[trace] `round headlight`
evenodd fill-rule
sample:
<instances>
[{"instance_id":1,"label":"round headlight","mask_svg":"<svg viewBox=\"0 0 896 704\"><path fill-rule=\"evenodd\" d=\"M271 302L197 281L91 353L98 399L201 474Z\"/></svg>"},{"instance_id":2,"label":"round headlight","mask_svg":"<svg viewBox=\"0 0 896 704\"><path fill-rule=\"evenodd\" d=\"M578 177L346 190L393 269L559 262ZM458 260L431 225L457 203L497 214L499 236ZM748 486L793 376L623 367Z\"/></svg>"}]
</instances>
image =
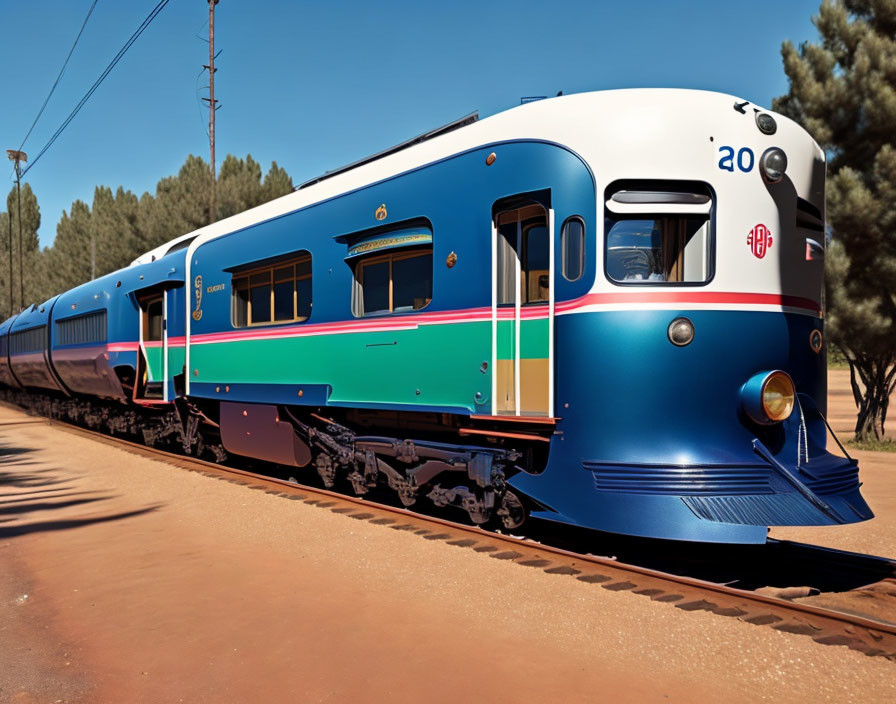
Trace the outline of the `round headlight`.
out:
<instances>
[{"instance_id":1,"label":"round headlight","mask_svg":"<svg viewBox=\"0 0 896 704\"><path fill-rule=\"evenodd\" d=\"M766 150L760 158L760 169L763 176L767 182L774 183L780 182L785 173L787 166L787 158L785 153L780 148L774 147Z\"/></svg>"},{"instance_id":2,"label":"round headlight","mask_svg":"<svg viewBox=\"0 0 896 704\"><path fill-rule=\"evenodd\" d=\"M768 375L763 384L761 394L762 407L769 420L777 422L782 421L789 417L793 410L795 401L795 390L791 378L785 372L777 371Z\"/></svg>"},{"instance_id":3,"label":"round headlight","mask_svg":"<svg viewBox=\"0 0 896 704\"><path fill-rule=\"evenodd\" d=\"M693 340L695 332L693 324L688 318L681 317L673 320L668 327L667 334L669 339L674 345L682 347L687 345Z\"/></svg>"},{"instance_id":4,"label":"round headlight","mask_svg":"<svg viewBox=\"0 0 896 704\"><path fill-rule=\"evenodd\" d=\"M757 126L761 132L768 135L775 134L777 127L776 122L770 114L766 113L757 112L755 118Z\"/></svg>"}]
</instances>

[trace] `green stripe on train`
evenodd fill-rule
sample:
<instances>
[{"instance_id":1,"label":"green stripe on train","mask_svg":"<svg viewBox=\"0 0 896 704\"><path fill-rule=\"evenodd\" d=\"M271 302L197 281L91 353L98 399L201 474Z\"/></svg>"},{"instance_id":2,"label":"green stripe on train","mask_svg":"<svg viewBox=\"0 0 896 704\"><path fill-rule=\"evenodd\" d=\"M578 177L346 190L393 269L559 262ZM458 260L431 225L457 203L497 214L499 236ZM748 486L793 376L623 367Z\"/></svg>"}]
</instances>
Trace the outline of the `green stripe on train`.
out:
<instances>
[{"instance_id":1,"label":"green stripe on train","mask_svg":"<svg viewBox=\"0 0 896 704\"><path fill-rule=\"evenodd\" d=\"M526 320L521 321L520 332L520 359L543 359L548 357L548 321L544 319ZM498 344L497 359L504 360L513 359L515 355L515 320L499 321L497 338Z\"/></svg>"},{"instance_id":2,"label":"green stripe on train","mask_svg":"<svg viewBox=\"0 0 896 704\"><path fill-rule=\"evenodd\" d=\"M391 403L474 408L478 392L480 401L490 398L491 370L481 371L482 364L490 359L491 324L485 322L422 326L415 330L399 330L391 332L364 332L277 339L266 339L191 345L191 368L199 372L192 375L190 380L215 383L287 384L328 384L332 386L331 402Z\"/></svg>"},{"instance_id":3,"label":"green stripe on train","mask_svg":"<svg viewBox=\"0 0 896 704\"><path fill-rule=\"evenodd\" d=\"M148 381L161 381L163 378L163 360L161 347L145 347L148 375Z\"/></svg>"},{"instance_id":4,"label":"green stripe on train","mask_svg":"<svg viewBox=\"0 0 896 704\"><path fill-rule=\"evenodd\" d=\"M178 347L169 347L168 352L168 370L169 378L180 374L184 372L185 352L185 348L182 346Z\"/></svg>"}]
</instances>

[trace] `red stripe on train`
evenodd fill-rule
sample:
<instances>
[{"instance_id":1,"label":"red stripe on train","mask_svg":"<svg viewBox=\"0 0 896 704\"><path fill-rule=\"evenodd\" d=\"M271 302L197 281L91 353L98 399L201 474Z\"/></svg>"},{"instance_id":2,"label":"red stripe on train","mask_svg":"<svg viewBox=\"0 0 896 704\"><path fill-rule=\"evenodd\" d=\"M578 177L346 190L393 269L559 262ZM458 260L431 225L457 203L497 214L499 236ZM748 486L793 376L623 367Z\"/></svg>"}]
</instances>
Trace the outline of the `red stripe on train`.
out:
<instances>
[{"instance_id":1,"label":"red stripe on train","mask_svg":"<svg viewBox=\"0 0 896 704\"><path fill-rule=\"evenodd\" d=\"M405 315L396 318L293 325L286 327L266 328L198 334L191 336L191 343L200 344L249 340L274 339L283 337L362 332L389 332L404 329L413 329L420 325L486 321L491 319L491 308L474 308L463 310ZM672 292L639 292L593 293L570 301L558 302L554 308L557 313L568 314L589 306L629 304L671 304L744 305L768 305L800 309L819 315L820 308L817 302L804 298L774 294L687 291ZM521 308L521 318L529 320L547 317L547 304ZM108 351L133 351L139 348L137 342L110 343ZM503 307L497 310L499 320L510 320L514 318L514 308ZM185 337L179 336L169 338L169 347L185 346Z\"/></svg>"}]
</instances>

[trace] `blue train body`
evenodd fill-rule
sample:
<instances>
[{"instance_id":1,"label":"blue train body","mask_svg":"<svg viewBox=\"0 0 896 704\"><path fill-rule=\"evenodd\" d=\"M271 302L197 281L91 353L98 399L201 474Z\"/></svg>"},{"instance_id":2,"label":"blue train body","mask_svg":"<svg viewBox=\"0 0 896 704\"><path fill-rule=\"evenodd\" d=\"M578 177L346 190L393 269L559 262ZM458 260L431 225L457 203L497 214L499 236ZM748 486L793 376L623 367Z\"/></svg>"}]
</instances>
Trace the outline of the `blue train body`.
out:
<instances>
[{"instance_id":1,"label":"blue train body","mask_svg":"<svg viewBox=\"0 0 896 704\"><path fill-rule=\"evenodd\" d=\"M802 129L778 115L774 131L731 107L731 96L689 91L612 91L533 103L358 165L264 206L209 226L140 257L134 264L26 310L0 327L0 383L81 399L95 397L162 418L188 451L212 446L294 467L314 466L327 483L342 475L359 493L385 482L409 504L421 497L465 508L477 523L497 516L515 528L524 509L535 517L614 533L691 541L763 543L769 526L849 524L873 516L859 491L857 462L829 451L821 297L824 244L824 156ZM769 169L767 157L777 149L791 161L784 178Z\"/></svg>"}]
</instances>

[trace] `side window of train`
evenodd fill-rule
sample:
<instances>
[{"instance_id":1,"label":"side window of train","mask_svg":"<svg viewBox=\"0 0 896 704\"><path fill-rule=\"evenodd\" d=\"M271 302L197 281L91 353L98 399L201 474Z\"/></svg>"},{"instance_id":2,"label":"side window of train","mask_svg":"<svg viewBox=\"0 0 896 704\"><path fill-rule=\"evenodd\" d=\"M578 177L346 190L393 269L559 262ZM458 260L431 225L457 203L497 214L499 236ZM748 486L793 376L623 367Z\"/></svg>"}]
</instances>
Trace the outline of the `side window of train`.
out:
<instances>
[{"instance_id":1,"label":"side window of train","mask_svg":"<svg viewBox=\"0 0 896 704\"><path fill-rule=\"evenodd\" d=\"M380 314L412 312L425 308L432 299L433 265L432 233L430 228L421 226L386 232L367 237L355 237L349 247L347 260L353 271L352 312L355 318Z\"/></svg>"},{"instance_id":2,"label":"side window of train","mask_svg":"<svg viewBox=\"0 0 896 704\"><path fill-rule=\"evenodd\" d=\"M577 281L584 274L585 252L585 228L584 221L578 216L569 217L564 223L561 232L561 266L563 276L570 281Z\"/></svg>"},{"instance_id":3,"label":"side window of train","mask_svg":"<svg viewBox=\"0 0 896 704\"><path fill-rule=\"evenodd\" d=\"M546 303L549 299L550 284L549 265L548 212L541 203L528 202L500 212L495 215L498 235L497 252L497 301L499 305L514 305L518 291L521 305Z\"/></svg>"},{"instance_id":4,"label":"side window of train","mask_svg":"<svg viewBox=\"0 0 896 704\"><path fill-rule=\"evenodd\" d=\"M713 194L706 184L690 182L618 182L607 188L605 204L605 263L607 276L613 283L636 285L701 285L707 283L713 276Z\"/></svg>"},{"instance_id":5,"label":"side window of train","mask_svg":"<svg viewBox=\"0 0 896 704\"><path fill-rule=\"evenodd\" d=\"M306 321L310 317L312 308L312 279L311 254L303 250L294 257L261 267L245 267L233 273L232 284L232 323L234 327L244 327Z\"/></svg>"}]
</instances>

